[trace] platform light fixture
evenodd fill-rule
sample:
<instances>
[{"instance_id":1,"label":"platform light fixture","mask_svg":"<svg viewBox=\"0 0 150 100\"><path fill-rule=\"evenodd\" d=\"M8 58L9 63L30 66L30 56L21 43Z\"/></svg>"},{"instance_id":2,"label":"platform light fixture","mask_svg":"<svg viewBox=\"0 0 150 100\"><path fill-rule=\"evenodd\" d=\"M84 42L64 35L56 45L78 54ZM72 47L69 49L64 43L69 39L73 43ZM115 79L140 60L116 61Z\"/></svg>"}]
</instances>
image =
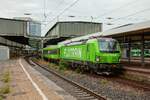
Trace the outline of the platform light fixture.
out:
<instances>
[{"instance_id":1,"label":"platform light fixture","mask_svg":"<svg viewBox=\"0 0 150 100\"><path fill-rule=\"evenodd\" d=\"M31 13L24 13L24 15L31 15Z\"/></svg>"},{"instance_id":2,"label":"platform light fixture","mask_svg":"<svg viewBox=\"0 0 150 100\"><path fill-rule=\"evenodd\" d=\"M70 15L68 17L74 18L76 16Z\"/></svg>"},{"instance_id":3,"label":"platform light fixture","mask_svg":"<svg viewBox=\"0 0 150 100\"><path fill-rule=\"evenodd\" d=\"M113 23L105 23L108 25L113 25Z\"/></svg>"},{"instance_id":4,"label":"platform light fixture","mask_svg":"<svg viewBox=\"0 0 150 100\"><path fill-rule=\"evenodd\" d=\"M105 19L110 19L108 20L114 19L112 17L108 17Z\"/></svg>"}]
</instances>

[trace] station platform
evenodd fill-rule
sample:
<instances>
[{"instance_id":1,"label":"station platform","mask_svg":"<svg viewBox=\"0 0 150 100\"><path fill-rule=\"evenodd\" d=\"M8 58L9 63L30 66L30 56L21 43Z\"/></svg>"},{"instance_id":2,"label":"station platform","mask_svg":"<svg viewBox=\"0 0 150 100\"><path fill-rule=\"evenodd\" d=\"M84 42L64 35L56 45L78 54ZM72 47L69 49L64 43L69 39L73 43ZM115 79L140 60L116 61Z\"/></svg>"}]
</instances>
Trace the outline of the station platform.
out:
<instances>
[{"instance_id":1,"label":"station platform","mask_svg":"<svg viewBox=\"0 0 150 100\"><path fill-rule=\"evenodd\" d=\"M2 65L0 61L0 66L3 66L9 69L10 73L11 80L10 84L10 88L11 88L10 92L6 98L6 100L76 100L76 99L64 90L55 84L55 83L48 79L44 76L29 65L24 59L21 58L16 60L3 61L3 63Z\"/></svg>"}]
</instances>

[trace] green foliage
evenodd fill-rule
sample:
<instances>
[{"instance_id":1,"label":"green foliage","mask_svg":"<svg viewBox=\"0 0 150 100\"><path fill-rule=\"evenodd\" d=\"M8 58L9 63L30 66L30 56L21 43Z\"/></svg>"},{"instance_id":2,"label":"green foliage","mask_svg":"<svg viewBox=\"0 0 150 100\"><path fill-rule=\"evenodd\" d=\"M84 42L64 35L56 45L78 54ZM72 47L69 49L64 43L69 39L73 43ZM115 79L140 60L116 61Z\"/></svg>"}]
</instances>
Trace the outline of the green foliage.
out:
<instances>
[{"instance_id":1,"label":"green foliage","mask_svg":"<svg viewBox=\"0 0 150 100\"><path fill-rule=\"evenodd\" d=\"M75 70L76 73L81 73L81 70L78 66Z\"/></svg>"},{"instance_id":2,"label":"green foliage","mask_svg":"<svg viewBox=\"0 0 150 100\"><path fill-rule=\"evenodd\" d=\"M67 62L63 60L60 60L59 65L59 70L67 70L68 68L69 67Z\"/></svg>"},{"instance_id":3,"label":"green foliage","mask_svg":"<svg viewBox=\"0 0 150 100\"><path fill-rule=\"evenodd\" d=\"M0 100L3 100L2 96L0 94Z\"/></svg>"},{"instance_id":4,"label":"green foliage","mask_svg":"<svg viewBox=\"0 0 150 100\"><path fill-rule=\"evenodd\" d=\"M100 79L100 84L103 85L107 85L108 84L108 80L104 79L102 79L101 81Z\"/></svg>"},{"instance_id":5,"label":"green foliage","mask_svg":"<svg viewBox=\"0 0 150 100\"><path fill-rule=\"evenodd\" d=\"M52 63L48 63L48 67L50 68L59 69L59 68L56 64Z\"/></svg>"},{"instance_id":6,"label":"green foliage","mask_svg":"<svg viewBox=\"0 0 150 100\"><path fill-rule=\"evenodd\" d=\"M9 72L8 72L4 73L4 74L2 78L2 80L4 83L8 83L10 80L10 76Z\"/></svg>"},{"instance_id":7,"label":"green foliage","mask_svg":"<svg viewBox=\"0 0 150 100\"><path fill-rule=\"evenodd\" d=\"M10 80L10 75L9 71L8 71L4 73L1 78L3 78L1 80L4 84L3 85L0 89L0 100L3 100L4 98L4 94L6 94L10 93L10 88L9 84Z\"/></svg>"},{"instance_id":8,"label":"green foliage","mask_svg":"<svg viewBox=\"0 0 150 100\"><path fill-rule=\"evenodd\" d=\"M10 93L10 89L9 85L6 85L0 89L0 94L6 94Z\"/></svg>"}]
</instances>

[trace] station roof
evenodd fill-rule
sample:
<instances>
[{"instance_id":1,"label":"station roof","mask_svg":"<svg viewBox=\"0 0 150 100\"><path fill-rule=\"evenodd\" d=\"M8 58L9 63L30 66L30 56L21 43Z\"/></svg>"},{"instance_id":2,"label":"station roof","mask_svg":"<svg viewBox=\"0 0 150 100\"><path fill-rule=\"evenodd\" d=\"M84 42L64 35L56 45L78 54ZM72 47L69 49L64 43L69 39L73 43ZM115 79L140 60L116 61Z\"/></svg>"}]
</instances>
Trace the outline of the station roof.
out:
<instances>
[{"instance_id":1,"label":"station roof","mask_svg":"<svg viewBox=\"0 0 150 100\"><path fill-rule=\"evenodd\" d=\"M17 19L5 18L0 18L0 19L4 20L8 20L15 21L27 22L26 20Z\"/></svg>"},{"instance_id":2,"label":"station roof","mask_svg":"<svg viewBox=\"0 0 150 100\"><path fill-rule=\"evenodd\" d=\"M102 35L105 36L110 36L111 35L112 36L113 35L125 33L129 33L133 32L137 33L138 32L143 32L141 31L145 32L150 31L150 21L145 21L147 22L136 23L138 24L132 24L127 26L116 28L106 31L102 32Z\"/></svg>"},{"instance_id":3,"label":"station roof","mask_svg":"<svg viewBox=\"0 0 150 100\"><path fill-rule=\"evenodd\" d=\"M130 34L134 33L134 34L138 33L142 32L140 33L145 32L149 32L150 30L150 21L145 21L147 22L143 22L135 24L131 24L126 26L115 28L102 32L95 33L88 35L83 36L75 38L58 43L60 44L64 44L72 42L84 40L96 37L108 36L123 35L123 33Z\"/></svg>"},{"instance_id":4,"label":"station roof","mask_svg":"<svg viewBox=\"0 0 150 100\"><path fill-rule=\"evenodd\" d=\"M88 23L99 24L103 24L101 23L93 22L81 21L58 21L60 22L56 22L48 31L45 35L46 38L51 30L52 31L58 24L63 23L85 23L90 24Z\"/></svg>"},{"instance_id":5,"label":"station roof","mask_svg":"<svg viewBox=\"0 0 150 100\"><path fill-rule=\"evenodd\" d=\"M7 41L5 42L11 41L12 43L14 42L26 45L29 45L29 38L39 38L37 39L41 38L39 37L34 36L34 37L28 35L27 32L28 31L27 28L27 23L28 21L20 19L16 19L4 18L0 18L0 37L1 37L5 38L5 40L1 40L0 42L2 41L1 45L2 43L2 45L6 45L8 44L4 42ZM11 46L11 43L10 44Z\"/></svg>"}]
</instances>

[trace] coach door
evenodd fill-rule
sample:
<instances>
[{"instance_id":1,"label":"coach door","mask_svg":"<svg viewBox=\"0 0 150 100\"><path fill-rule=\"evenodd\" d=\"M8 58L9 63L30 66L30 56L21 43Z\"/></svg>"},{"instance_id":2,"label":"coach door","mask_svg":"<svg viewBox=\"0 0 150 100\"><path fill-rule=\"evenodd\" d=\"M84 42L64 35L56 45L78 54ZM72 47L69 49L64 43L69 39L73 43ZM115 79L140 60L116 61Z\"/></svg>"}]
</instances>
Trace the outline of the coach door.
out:
<instances>
[{"instance_id":1,"label":"coach door","mask_svg":"<svg viewBox=\"0 0 150 100\"><path fill-rule=\"evenodd\" d=\"M90 61L90 46L92 45L88 44L87 45L87 60Z\"/></svg>"}]
</instances>

